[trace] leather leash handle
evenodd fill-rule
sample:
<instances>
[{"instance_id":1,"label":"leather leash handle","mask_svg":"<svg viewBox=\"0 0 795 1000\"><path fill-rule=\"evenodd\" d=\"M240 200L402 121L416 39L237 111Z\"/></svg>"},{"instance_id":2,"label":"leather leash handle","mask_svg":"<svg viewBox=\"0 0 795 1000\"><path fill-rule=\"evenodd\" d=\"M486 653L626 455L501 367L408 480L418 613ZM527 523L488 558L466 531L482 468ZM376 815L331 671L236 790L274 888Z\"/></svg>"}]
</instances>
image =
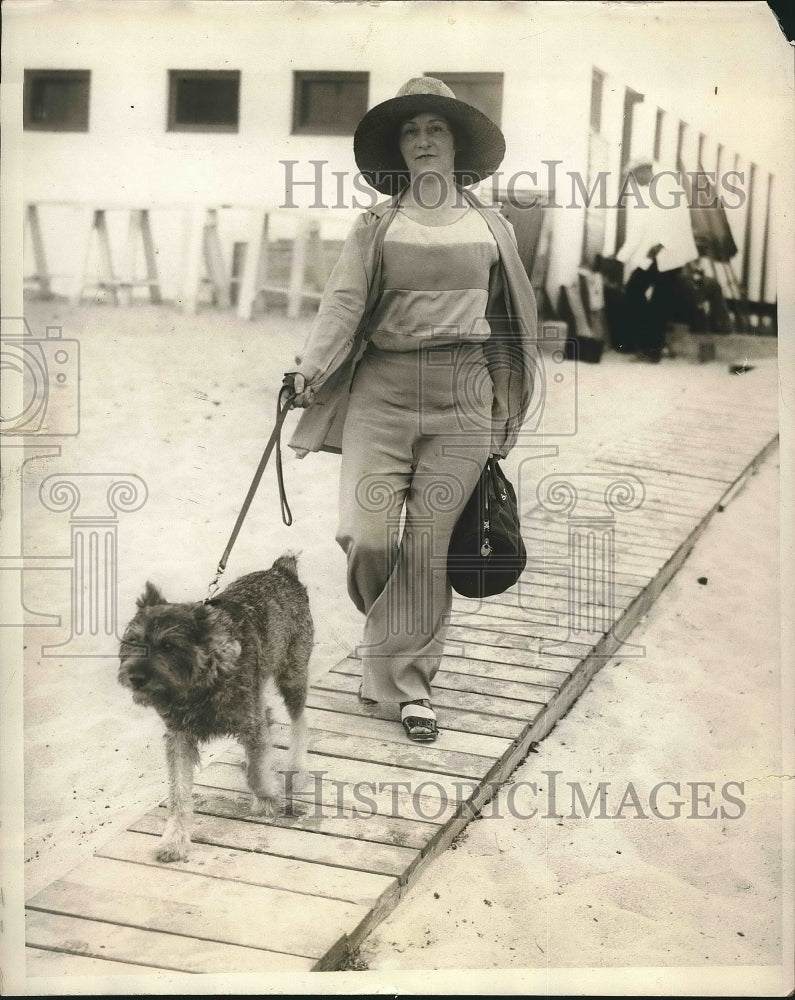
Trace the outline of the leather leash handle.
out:
<instances>
[{"instance_id":1,"label":"leather leash handle","mask_svg":"<svg viewBox=\"0 0 795 1000\"><path fill-rule=\"evenodd\" d=\"M218 590L219 580L226 568L227 562L238 535L258 488L271 454L275 446L277 450L277 473L283 522L288 526L292 524L292 516L287 500L284 488L280 442L282 426L296 394L291 382L286 377L277 399L276 409L277 413L275 426L267 443L227 544L217 567L215 576L209 585L207 601L211 599Z\"/></svg>"}]
</instances>

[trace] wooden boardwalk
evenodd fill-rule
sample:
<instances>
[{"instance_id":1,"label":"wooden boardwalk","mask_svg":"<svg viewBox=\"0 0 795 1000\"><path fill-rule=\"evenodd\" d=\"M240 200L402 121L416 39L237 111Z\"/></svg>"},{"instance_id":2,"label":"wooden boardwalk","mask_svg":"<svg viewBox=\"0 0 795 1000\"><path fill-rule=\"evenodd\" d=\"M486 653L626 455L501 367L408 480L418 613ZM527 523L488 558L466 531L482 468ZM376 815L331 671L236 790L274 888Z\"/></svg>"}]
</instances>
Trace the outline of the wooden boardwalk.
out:
<instances>
[{"instance_id":1,"label":"wooden boardwalk","mask_svg":"<svg viewBox=\"0 0 795 1000\"><path fill-rule=\"evenodd\" d=\"M723 402L681 409L595 456L587 466L566 477L550 477L520 495L531 563L516 589L480 604L457 600L446 655L433 687L441 735L432 747L408 744L399 726L397 710L364 708L357 699L359 663L347 658L314 684L309 697L311 734L310 780L296 792L304 813L269 822L250 816L239 752L229 749L196 776L194 848L188 862L162 866L154 856L165 821L164 806L154 808L66 876L32 897L27 910L28 976L148 973L158 969L203 973L335 970L389 911L430 862L445 849L532 748L567 711L605 660L621 646L623 656L641 656L629 633L681 565L708 522L777 441L777 387L774 370L734 378ZM277 744L284 752L286 729L280 724Z\"/></svg>"}]
</instances>

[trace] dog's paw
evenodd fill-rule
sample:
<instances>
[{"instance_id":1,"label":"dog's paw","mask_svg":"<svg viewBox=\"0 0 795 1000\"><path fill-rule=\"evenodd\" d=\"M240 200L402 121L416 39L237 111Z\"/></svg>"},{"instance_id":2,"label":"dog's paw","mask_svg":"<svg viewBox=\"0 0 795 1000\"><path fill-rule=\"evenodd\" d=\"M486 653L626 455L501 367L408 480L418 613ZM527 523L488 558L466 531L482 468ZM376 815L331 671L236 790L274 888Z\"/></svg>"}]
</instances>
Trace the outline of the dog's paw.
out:
<instances>
[{"instance_id":1,"label":"dog's paw","mask_svg":"<svg viewBox=\"0 0 795 1000\"><path fill-rule=\"evenodd\" d=\"M250 809L251 815L262 817L268 819L274 819L279 813L277 800L271 796L264 797L253 795Z\"/></svg>"},{"instance_id":2,"label":"dog's paw","mask_svg":"<svg viewBox=\"0 0 795 1000\"><path fill-rule=\"evenodd\" d=\"M289 799L284 802L283 807L281 811L281 815L288 818L300 818L308 815L310 811L310 807L306 803L300 802L294 799Z\"/></svg>"},{"instance_id":3,"label":"dog's paw","mask_svg":"<svg viewBox=\"0 0 795 1000\"><path fill-rule=\"evenodd\" d=\"M162 863L169 863L187 860L189 841L170 841L163 844L157 854L157 860Z\"/></svg>"}]
</instances>

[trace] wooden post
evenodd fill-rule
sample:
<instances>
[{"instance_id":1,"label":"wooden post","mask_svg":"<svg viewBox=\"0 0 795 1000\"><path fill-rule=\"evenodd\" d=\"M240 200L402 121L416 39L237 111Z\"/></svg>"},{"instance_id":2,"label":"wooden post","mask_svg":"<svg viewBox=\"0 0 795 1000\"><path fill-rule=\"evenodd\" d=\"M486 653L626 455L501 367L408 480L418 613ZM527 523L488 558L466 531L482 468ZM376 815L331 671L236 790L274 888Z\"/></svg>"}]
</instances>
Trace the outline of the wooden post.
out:
<instances>
[{"instance_id":1,"label":"wooden post","mask_svg":"<svg viewBox=\"0 0 795 1000\"><path fill-rule=\"evenodd\" d=\"M228 308L230 304L230 287L229 274L223 259L218 232L218 209L208 209L207 220L204 230L204 241L203 245L205 263L215 296L215 304L221 308Z\"/></svg>"},{"instance_id":2,"label":"wooden post","mask_svg":"<svg viewBox=\"0 0 795 1000\"><path fill-rule=\"evenodd\" d=\"M99 264L99 278L98 287L109 289L114 303L118 304L117 282L113 268L112 257L108 231L106 213L104 209L97 209L94 214L94 225L98 238Z\"/></svg>"},{"instance_id":3,"label":"wooden post","mask_svg":"<svg viewBox=\"0 0 795 1000\"><path fill-rule=\"evenodd\" d=\"M151 300L154 304L160 304L162 300L157 269L156 253L152 236L148 209L130 209L126 254L126 261L123 276L119 283L124 290L124 299L128 304L131 300L133 287L140 285L146 286ZM143 247L145 270L145 278L141 280L136 279L136 259L139 244Z\"/></svg>"},{"instance_id":4,"label":"wooden post","mask_svg":"<svg viewBox=\"0 0 795 1000\"><path fill-rule=\"evenodd\" d=\"M157 269L157 262L148 209L133 210L133 213L139 217L138 225L140 232L143 246L146 269L146 283L149 291L150 299L153 304L160 304L162 300L161 292Z\"/></svg>"},{"instance_id":5,"label":"wooden post","mask_svg":"<svg viewBox=\"0 0 795 1000\"><path fill-rule=\"evenodd\" d=\"M250 320L253 316L255 302L266 281L269 249L269 212L257 213L251 228L252 237L249 241L244 265L244 269L238 294L237 311L238 318Z\"/></svg>"},{"instance_id":6,"label":"wooden post","mask_svg":"<svg viewBox=\"0 0 795 1000\"><path fill-rule=\"evenodd\" d=\"M326 278L324 265L322 244L320 238L320 226L318 222L310 221L308 228L307 276L311 281L312 289L316 291L322 291Z\"/></svg>"},{"instance_id":7,"label":"wooden post","mask_svg":"<svg viewBox=\"0 0 795 1000\"><path fill-rule=\"evenodd\" d=\"M98 254L98 280L90 283L97 288L108 288L111 292L114 304L118 304L118 299L105 213L104 209L96 209L92 207L78 206L81 217L76 229L83 234L84 256L82 269L77 271L74 276L70 298L73 304L78 304L88 283L88 268L94 235L96 231Z\"/></svg>"},{"instance_id":8,"label":"wooden post","mask_svg":"<svg viewBox=\"0 0 795 1000\"><path fill-rule=\"evenodd\" d=\"M182 305L185 312L192 315L197 312L199 288L201 277L201 264L204 241L204 227L206 216L206 208L197 205L190 212L187 222L189 229L187 257L186 268L182 294Z\"/></svg>"},{"instance_id":9,"label":"wooden post","mask_svg":"<svg viewBox=\"0 0 795 1000\"><path fill-rule=\"evenodd\" d=\"M35 281L43 298L52 298L52 292L44 245L40 227L40 222L38 214L38 207L35 203L31 203L26 206L25 220L27 224L34 256L35 266L35 272L29 280Z\"/></svg>"},{"instance_id":10,"label":"wooden post","mask_svg":"<svg viewBox=\"0 0 795 1000\"><path fill-rule=\"evenodd\" d=\"M299 223L294 242L288 291L287 317L296 318L300 312L305 280L307 257L307 246L310 224L304 221Z\"/></svg>"}]
</instances>

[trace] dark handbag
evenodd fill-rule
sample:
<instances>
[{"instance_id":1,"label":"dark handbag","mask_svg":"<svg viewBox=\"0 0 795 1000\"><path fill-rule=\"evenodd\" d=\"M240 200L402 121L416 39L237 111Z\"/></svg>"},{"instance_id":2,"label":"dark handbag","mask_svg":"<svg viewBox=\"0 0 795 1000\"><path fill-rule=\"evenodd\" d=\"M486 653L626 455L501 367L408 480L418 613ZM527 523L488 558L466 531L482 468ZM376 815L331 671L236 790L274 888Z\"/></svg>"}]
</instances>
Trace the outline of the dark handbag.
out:
<instances>
[{"instance_id":1,"label":"dark handbag","mask_svg":"<svg viewBox=\"0 0 795 1000\"><path fill-rule=\"evenodd\" d=\"M492 596L504 592L516 583L525 567L527 559L525 546L521 536L518 509L514 488L502 471L496 458L491 457L488 461L474 490L461 513L450 540L447 564L448 574L453 589L462 596L474 598Z\"/></svg>"}]
</instances>

